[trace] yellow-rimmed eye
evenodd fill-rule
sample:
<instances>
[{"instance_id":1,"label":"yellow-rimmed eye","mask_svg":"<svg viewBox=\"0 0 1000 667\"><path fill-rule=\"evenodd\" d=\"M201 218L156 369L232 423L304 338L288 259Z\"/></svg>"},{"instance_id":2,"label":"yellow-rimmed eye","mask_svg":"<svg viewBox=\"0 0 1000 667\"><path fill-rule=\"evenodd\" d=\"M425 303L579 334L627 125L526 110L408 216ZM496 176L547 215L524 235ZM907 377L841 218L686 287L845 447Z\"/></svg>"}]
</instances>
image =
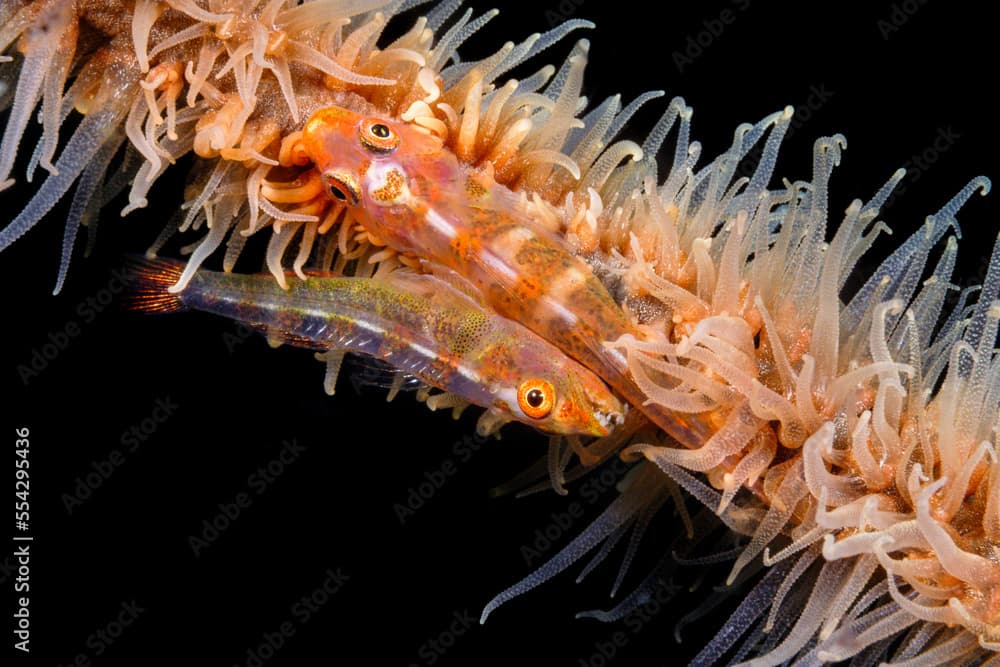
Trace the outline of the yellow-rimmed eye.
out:
<instances>
[{"instance_id":1,"label":"yellow-rimmed eye","mask_svg":"<svg viewBox=\"0 0 1000 667\"><path fill-rule=\"evenodd\" d=\"M361 197L361 191L356 179L351 174L341 171L328 171L322 175L327 192L330 197L351 206L357 205Z\"/></svg>"},{"instance_id":2,"label":"yellow-rimmed eye","mask_svg":"<svg viewBox=\"0 0 1000 667\"><path fill-rule=\"evenodd\" d=\"M377 154L388 154L394 151L400 144L400 136L384 122L372 119L363 120L359 129L360 140L365 148Z\"/></svg>"},{"instance_id":3,"label":"yellow-rimmed eye","mask_svg":"<svg viewBox=\"0 0 1000 667\"><path fill-rule=\"evenodd\" d=\"M518 389L517 399L520 409L528 416L535 419L543 419L550 414L555 404L555 389L551 383L541 379L529 379L521 384Z\"/></svg>"}]
</instances>

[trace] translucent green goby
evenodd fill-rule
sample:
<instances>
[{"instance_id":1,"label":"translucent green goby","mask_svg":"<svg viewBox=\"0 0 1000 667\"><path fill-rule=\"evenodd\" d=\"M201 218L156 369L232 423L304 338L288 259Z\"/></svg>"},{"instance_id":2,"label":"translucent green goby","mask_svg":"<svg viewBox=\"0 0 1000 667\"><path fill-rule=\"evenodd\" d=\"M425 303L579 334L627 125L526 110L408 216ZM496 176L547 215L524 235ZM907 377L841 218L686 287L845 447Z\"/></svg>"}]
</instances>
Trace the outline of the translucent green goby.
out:
<instances>
[{"instance_id":1,"label":"translucent green goby","mask_svg":"<svg viewBox=\"0 0 1000 667\"><path fill-rule=\"evenodd\" d=\"M304 281L289 274L287 291L269 275L244 275L200 270L179 293L170 291L183 269L182 263L159 259L141 259L134 264L138 276L132 303L139 310L162 312L190 309L213 313L255 327L288 344L322 350L336 349L378 358L436 388L448 391L505 419L518 420L549 433L603 436L624 419L623 405L595 374L525 327L491 311L435 276L399 271L377 278L313 276Z\"/></svg>"}]
</instances>

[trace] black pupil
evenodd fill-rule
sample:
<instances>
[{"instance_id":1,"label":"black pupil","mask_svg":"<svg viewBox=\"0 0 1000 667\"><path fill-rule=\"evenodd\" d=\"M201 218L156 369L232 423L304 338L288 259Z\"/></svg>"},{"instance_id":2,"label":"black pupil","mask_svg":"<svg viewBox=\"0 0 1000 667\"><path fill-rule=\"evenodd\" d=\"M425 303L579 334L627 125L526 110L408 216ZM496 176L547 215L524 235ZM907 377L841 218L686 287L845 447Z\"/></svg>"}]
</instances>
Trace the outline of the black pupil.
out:
<instances>
[{"instance_id":1,"label":"black pupil","mask_svg":"<svg viewBox=\"0 0 1000 667\"><path fill-rule=\"evenodd\" d=\"M375 136L382 139L386 139L390 136L390 132L388 127L383 124L376 124L371 126L371 133Z\"/></svg>"},{"instance_id":2,"label":"black pupil","mask_svg":"<svg viewBox=\"0 0 1000 667\"><path fill-rule=\"evenodd\" d=\"M346 200L346 196L343 191L338 188L334 186L330 186L330 191L332 195L336 198L340 200Z\"/></svg>"},{"instance_id":3,"label":"black pupil","mask_svg":"<svg viewBox=\"0 0 1000 667\"><path fill-rule=\"evenodd\" d=\"M540 407L544 401L544 393L539 389L531 389L526 396L526 400L529 405L534 408Z\"/></svg>"}]
</instances>

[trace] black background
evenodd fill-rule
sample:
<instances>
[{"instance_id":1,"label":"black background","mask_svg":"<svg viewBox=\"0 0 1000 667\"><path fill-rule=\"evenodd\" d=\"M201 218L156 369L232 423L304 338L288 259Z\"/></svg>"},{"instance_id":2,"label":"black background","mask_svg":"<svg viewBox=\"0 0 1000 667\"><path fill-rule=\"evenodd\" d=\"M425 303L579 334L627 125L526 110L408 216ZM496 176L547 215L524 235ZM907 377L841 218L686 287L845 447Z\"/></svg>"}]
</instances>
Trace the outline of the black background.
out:
<instances>
[{"instance_id":1,"label":"black background","mask_svg":"<svg viewBox=\"0 0 1000 667\"><path fill-rule=\"evenodd\" d=\"M523 499L489 497L488 492L544 453L544 439L521 427L510 427L466 460L475 414L456 423L404 396L386 405L383 389L353 387L346 372L333 399L322 393L322 367L305 350L271 349L256 335L228 349L239 332L231 323L194 313L157 317L123 312L117 299L91 319L85 303L109 287L123 253L144 250L180 199L178 181L158 184L150 208L119 219L120 205L106 208L95 253L84 260L79 241L67 289L51 297L58 262L63 207L1 256L4 355L3 447L7 448L6 503L12 502L14 427L30 427L32 476L31 664L68 665L82 653L94 664L242 665L287 620L296 630L264 665L433 664L673 665L687 660L726 617L722 610L702 620L676 645L673 624L703 598L711 580L627 625L573 619L576 611L609 606L607 595L619 558L614 556L583 585L572 583L579 567L494 612L488 623L451 634L452 619L478 615L489 598L531 571L520 550L575 500L586 510L558 542L563 544L614 498L615 492L562 498L550 492ZM932 146L939 133L958 135L954 143L904 182L907 191L882 212L902 237L979 173L995 177L996 132L987 92L995 80L994 32L985 18L955 2L866 3L865 9L844 9L837 3L668 3L654 14L646 3L544 2L507 8L464 53L470 58L572 16L595 20L586 90L592 101L622 91L625 101L650 88L664 88L668 98L649 104L630 127L638 142L672 95L682 95L694 109L693 134L710 157L729 146L735 126L791 104L804 107L815 89L830 94L786 142L777 176L810 178L812 140L841 131L850 143L831 186L834 223L853 197L868 198L896 168ZM972 200L961 217L966 235L958 266L966 284L980 279L996 230L996 196ZM242 491L253 501L197 558L188 541ZM393 507L449 459L456 470L402 525ZM125 461L69 514L63 496L117 448ZM307 449L259 496L247 479L292 440ZM81 331L25 385L16 369L73 321ZM304 624L291 608L339 568L350 580ZM151 416L157 398L179 406L134 452L121 444L122 434ZM145 611L98 655L96 635L133 599ZM625 589L654 563L676 523L659 522ZM32 187L22 184L2 196L1 220L13 217ZM680 69L673 56L700 38L707 46ZM535 62L560 62L571 45L566 41ZM7 596L14 583L8 560L0 577ZM672 583L680 588L701 574L693 569ZM626 640L604 659L616 631ZM5 613L4 643L13 643ZM736 20L718 23L725 9Z\"/></svg>"}]
</instances>

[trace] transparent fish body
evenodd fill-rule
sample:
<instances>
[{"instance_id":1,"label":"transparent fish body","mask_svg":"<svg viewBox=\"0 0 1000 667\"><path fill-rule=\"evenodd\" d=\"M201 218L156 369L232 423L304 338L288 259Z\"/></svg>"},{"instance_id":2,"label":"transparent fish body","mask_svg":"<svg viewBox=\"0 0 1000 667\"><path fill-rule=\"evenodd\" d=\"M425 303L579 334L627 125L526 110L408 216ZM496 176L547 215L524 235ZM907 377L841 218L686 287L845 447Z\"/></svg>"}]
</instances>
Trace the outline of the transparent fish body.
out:
<instances>
[{"instance_id":1,"label":"transparent fish body","mask_svg":"<svg viewBox=\"0 0 1000 667\"><path fill-rule=\"evenodd\" d=\"M269 275L242 275L201 270L177 295L167 291L182 270L182 264L154 259L140 266L141 284L135 303L140 309L159 311L186 308L213 313L260 329L273 339L308 348L352 352L377 358L429 384L491 411L504 420L518 420L551 433L602 436L625 417L620 403L594 374L518 323L494 314L435 277L400 271L378 278L311 276L305 281L289 275L287 292Z\"/></svg>"}]
</instances>

